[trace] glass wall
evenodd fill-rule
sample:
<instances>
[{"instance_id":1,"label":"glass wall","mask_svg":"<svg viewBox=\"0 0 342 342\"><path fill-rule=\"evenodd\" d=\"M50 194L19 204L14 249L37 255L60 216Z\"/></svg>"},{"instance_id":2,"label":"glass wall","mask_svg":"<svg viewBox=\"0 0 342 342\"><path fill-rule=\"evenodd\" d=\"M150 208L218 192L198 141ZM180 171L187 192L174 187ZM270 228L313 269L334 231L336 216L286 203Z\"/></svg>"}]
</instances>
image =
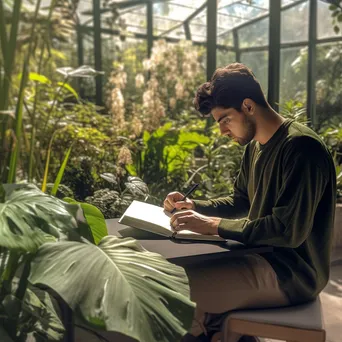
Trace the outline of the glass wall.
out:
<instances>
[{"instance_id":1,"label":"glass wall","mask_svg":"<svg viewBox=\"0 0 342 342\"><path fill-rule=\"evenodd\" d=\"M316 66L317 70L316 83L316 106L318 121L322 124L328 119L334 116L342 117L342 43L336 43L332 44L322 44L317 47L317 59Z\"/></svg>"},{"instance_id":2,"label":"glass wall","mask_svg":"<svg viewBox=\"0 0 342 342\"><path fill-rule=\"evenodd\" d=\"M239 48L246 48L258 46L267 46L269 39L269 17L261 20L253 24L247 26L238 30L239 42Z\"/></svg>"},{"instance_id":3,"label":"glass wall","mask_svg":"<svg viewBox=\"0 0 342 342\"><path fill-rule=\"evenodd\" d=\"M284 106L286 102L293 100L301 103L306 104L307 84L307 63L308 51L307 47L299 48L285 48L281 49L280 68L280 102L279 100L280 108Z\"/></svg>"},{"instance_id":4,"label":"glass wall","mask_svg":"<svg viewBox=\"0 0 342 342\"><path fill-rule=\"evenodd\" d=\"M281 12L281 43L287 43L308 41L308 32L309 10L309 1L304 2L299 4Z\"/></svg>"},{"instance_id":5,"label":"glass wall","mask_svg":"<svg viewBox=\"0 0 342 342\"><path fill-rule=\"evenodd\" d=\"M268 90L269 56L268 50L269 38L269 8L270 0L239 1L235 0L217 0L217 16L216 20L217 36L216 42L217 46L216 66L223 66L238 60L251 68L261 83L266 95ZM310 0L281 0L282 5L280 28L280 57L279 100L280 107L290 100L298 101L306 105L307 99L308 59L310 8ZM147 57L148 23L147 3L142 0L141 4L130 6L127 1L116 1L113 8L108 1L101 4L102 56L102 68L105 73L103 84L106 84L111 71L124 56L125 62L131 61L129 67L134 69L134 63L140 64ZM342 90L341 83L341 49L342 35L334 32L329 4L319 0L317 4L317 41L310 42L316 45L317 57L314 63L317 73L316 81L317 113L322 120L330 113L338 113L341 106ZM170 43L176 43L181 40L191 39L195 45L203 46L203 63L206 63L207 25L207 0L171 0L153 3L153 41L164 38ZM83 35L83 48L84 64L94 65L94 52L92 0L81 0L78 11L80 25L88 27L88 35ZM86 84L86 93L89 97L95 89L93 85Z\"/></svg>"},{"instance_id":6,"label":"glass wall","mask_svg":"<svg viewBox=\"0 0 342 342\"><path fill-rule=\"evenodd\" d=\"M268 51L258 51L256 52L250 52L242 53L241 56L241 62L245 64L250 68L251 68L256 77L259 81L262 87L264 93L267 98L268 86Z\"/></svg>"}]
</instances>

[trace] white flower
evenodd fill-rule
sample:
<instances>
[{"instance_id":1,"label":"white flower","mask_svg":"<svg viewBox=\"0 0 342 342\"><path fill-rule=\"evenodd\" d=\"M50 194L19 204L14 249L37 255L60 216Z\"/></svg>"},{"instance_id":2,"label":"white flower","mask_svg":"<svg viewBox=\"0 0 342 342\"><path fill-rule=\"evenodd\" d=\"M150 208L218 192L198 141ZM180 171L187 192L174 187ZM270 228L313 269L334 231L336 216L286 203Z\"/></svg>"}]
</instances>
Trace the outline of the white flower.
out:
<instances>
[{"instance_id":1,"label":"white flower","mask_svg":"<svg viewBox=\"0 0 342 342\"><path fill-rule=\"evenodd\" d=\"M176 99L172 97L171 99L170 97L169 104L171 109L174 109L176 106L177 100Z\"/></svg>"},{"instance_id":2,"label":"white flower","mask_svg":"<svg viewBox=\"0 0 342 342\"><path fill-rule=\"evenodd\" d=\"M149 59L145 59L143 62L143 69L147 71L150 70L151 66L151 61Z\"/></svg>"},{"instance_id":3,"label":"white flower","mask_svg":"<svg viewBox=\"0 0 342 342\"><path fill-rule=\"evenodd\" d=\"M176 85L175 84L176 98L179 99L183 98L184 94L184 88L182 84L178 81Z\"/></svg>"},{"instance_id":4,"label":"white flower","mask_svg":"<svg viewBox=\"0 0 342 342\"><path fill-rule=\"evenodd\" d=\"M135 82L136 88L141 88L144 84L144 80L145 82L143 74L139 73L140 74L137 74L135 78Z\"/></svg>"}]
</instances>

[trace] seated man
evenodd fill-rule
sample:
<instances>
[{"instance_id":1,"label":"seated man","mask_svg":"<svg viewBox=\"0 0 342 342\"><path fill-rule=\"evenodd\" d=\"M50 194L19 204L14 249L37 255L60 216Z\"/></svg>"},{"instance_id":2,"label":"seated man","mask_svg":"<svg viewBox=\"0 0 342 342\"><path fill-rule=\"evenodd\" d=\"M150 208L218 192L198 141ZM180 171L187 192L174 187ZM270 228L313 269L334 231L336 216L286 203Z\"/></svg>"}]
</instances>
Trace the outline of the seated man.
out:
<instances>
[{"instance_id":1,"label":"seated man","mask_svg":"<svg viewBox=\"0 0 342 342\"><path fill-rule=\"evenodd\" d=\"M164 202L165 210L182 209L171 216L171 223L175 230L190 230L203 234L217 234L224 238L236 240L248 245L269 245L274 247L274 252L261 255L250 255L210 265L193 266L186 269L189 278L192 299L197 305L193 328L186 341L209 341L208 336L218 328L223 313L236 309L276 307L301 303L314 299L328 282L336 192L336 177L333 159L321 139L309 128L292 120L285 119L272 109L264 97L261 87L251 71L243 64L236 63L217 69L211 80L200 86L195 97L195 108L204 115L211 114L220 127L221 134L230 136L241 145L246 145L240 171L234 185L233 196L204 201L187 199L181 202L183 195L177 192L169 193ZM236 341L240 337L231 335L229 341ZM249 341L248 337L242 337L241 341Z\"/></svg>"}]
</instances>

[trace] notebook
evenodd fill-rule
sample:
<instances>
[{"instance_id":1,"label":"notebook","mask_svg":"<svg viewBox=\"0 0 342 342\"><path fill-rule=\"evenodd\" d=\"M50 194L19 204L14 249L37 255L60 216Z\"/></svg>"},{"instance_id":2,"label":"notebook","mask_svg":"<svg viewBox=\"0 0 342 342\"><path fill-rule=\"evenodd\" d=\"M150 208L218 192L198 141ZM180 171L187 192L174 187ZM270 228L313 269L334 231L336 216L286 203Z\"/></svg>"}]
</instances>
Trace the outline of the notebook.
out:
<instances>
[{"instance_id":1,"label":"notebook","mask_svg":"<svg viewBox=\"0 0 342 342\"><path fill-rule=\"evenodd\" d=\"M170 218L172 214L166 211L162 207L134 200L126 210L119 220L118 222L122 224L147 231L164 236L176 239L196 240L205 241L212 241L225 242L225 239L217 235L204 235L186 230L177 232L170 226Z\"/></svg>"}]
</instances>

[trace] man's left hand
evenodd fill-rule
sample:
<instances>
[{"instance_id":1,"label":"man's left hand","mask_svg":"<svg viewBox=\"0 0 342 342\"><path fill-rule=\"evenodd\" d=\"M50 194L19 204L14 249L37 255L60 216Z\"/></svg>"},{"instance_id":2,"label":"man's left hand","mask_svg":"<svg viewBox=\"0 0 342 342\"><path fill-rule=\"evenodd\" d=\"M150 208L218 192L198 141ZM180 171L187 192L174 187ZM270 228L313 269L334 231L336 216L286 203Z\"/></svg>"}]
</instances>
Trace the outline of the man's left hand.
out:
<instances>
[{"instance_id":1,"label":"man's left hand","mask_svg":"<svg viewBox=\"0 0 342 342\"><path fill-rule=\"evenodd\" d=\"M220 218L214 217L210 217L202 215L192 210L184 210L175 213L171 218L171 225L175 231L188 230L201 234L206 235L218 235L218 226L221 220Z\"/></svg>"}]
</instances>

